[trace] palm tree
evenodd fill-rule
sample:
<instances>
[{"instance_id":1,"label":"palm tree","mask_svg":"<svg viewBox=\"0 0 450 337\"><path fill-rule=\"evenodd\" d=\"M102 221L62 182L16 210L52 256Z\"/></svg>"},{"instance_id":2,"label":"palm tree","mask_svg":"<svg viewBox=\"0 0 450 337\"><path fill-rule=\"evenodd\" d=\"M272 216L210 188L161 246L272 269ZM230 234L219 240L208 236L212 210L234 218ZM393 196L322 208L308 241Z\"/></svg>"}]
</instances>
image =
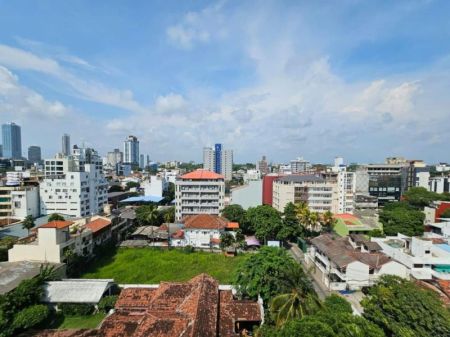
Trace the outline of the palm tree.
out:
<instances>
[{"instance_id":1,"label":"palm tree","mask_svg":"<svg viewBox=\"0 0 450 337\"><path fill-rule=\"evenodd\" d=\"M319 222L320 216L318 212L311 212L309 218L309 225L311 230L316 231L317 231L317 226Z\"/></svg>"},{"instance_id":2,"label":"palm tree","mask_svg":"<svg viewBox=\"0 0 450 337\"><path fill-rule=\"evenodd\" d=\"M158 219L159 213L156 207L152 205L152 207L150 208L146 217L147 222L151 225L153 226L157 224L156 223Z\"/></svg>"},{"instance_id":3,"label":"palm tree","mask_svg":"<svg viewBox=\"0 0 450 337\"><path fill-rule=\"evenodd\" d=\"M301 226L307 228L310 222L310 213L311 213L306 203L305 202L295 203L295 208L296 214Z\"/></svg>"},{"instance_id":4,"label":"palm tree","mask_svg":"<svg viewBox=\"0 0 450 337\"><path fill-rule=\"evenodd\" d=\"M313 314L321 305L321 303L314 291L308 277L301 267L298 267L286 273L285 277L280 278L281 285L286 292L275 297L274 297L270 303L270 310L278 327L283 325L286 321L298 318L300 319L306 315Z\"/></svg>"},{"instance_id":5,"label":"palm tree","mask_svg":"<svg viewBox=\"0 0 450 337\"><path fill-rule=\"evenodd\" d=\"M22 224L22 228L28 230L28 236L30 233L30 229L34 228L35 226L35 224L32 215L27 215L24 220Z\"/></svg>"},{"instance_id":6,"label":"palm tree","mask_svg":"<svg viewBox=\"0 0 450 337\"><path fill-rule=\"evenodd\" d=\"M336 221L332 212L330 211L326 211L326 212L322 214L321 224L325 231L327 232L331 232L333 229L334 225Z\"/></svg>"}]
</instances>

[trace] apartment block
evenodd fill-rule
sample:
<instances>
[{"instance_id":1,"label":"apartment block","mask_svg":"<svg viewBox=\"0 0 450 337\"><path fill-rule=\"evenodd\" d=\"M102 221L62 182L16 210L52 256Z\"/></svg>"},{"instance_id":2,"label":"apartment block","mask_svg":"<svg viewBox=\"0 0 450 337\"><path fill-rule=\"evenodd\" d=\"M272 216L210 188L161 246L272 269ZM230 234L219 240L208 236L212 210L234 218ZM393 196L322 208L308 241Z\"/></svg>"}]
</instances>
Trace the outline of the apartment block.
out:
<instances>
[{"instance_id":1,"label":"apartment block","mask_svg":"<svg viewBox=\"0 0 450 337\"><path fill-rule=\"evenodd\" d=\"M217 173L223 175L226 181L230 181L232 178L233 154L233 150L225 150L222 148L222 144L215 144L214 149L210 147L205 147L203 150L203 169Z\"/></svg>"},{"instance_id":2,"label":"apartment block","mask_svg":"<svg viewBox=\"0 0 450 337\"><path fill-rule=\"evenodd\" d=\"M219 215L224 207L225 187L225 181L224 176L204 169L200 169L186 174L178 178L175 184L176 188L175 192L176 208L176 220L178 221L188 215L203 214Z\"/></svg>"}]
</instances>

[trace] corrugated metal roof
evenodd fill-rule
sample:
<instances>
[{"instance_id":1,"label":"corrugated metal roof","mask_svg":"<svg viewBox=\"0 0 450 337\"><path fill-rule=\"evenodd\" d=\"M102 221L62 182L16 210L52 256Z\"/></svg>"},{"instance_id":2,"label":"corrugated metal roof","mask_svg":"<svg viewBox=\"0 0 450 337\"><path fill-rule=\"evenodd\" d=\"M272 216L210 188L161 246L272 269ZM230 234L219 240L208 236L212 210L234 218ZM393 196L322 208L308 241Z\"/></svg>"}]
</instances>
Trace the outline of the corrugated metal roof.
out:
<instances>
[{"instance_id":1,"label":"corrugated metal roof","mask_svg":"<svg viewBox=\"0 0 450 337\"><path fill-rule=\"evenodd\" d=\"M52 303L98 303L103 295L114 282L112 279L98 279L94 280L86 279L67 279L67 280L47 282L44 286L44 295L42 299L43 302Z\"/></svg>"}]
</instances>

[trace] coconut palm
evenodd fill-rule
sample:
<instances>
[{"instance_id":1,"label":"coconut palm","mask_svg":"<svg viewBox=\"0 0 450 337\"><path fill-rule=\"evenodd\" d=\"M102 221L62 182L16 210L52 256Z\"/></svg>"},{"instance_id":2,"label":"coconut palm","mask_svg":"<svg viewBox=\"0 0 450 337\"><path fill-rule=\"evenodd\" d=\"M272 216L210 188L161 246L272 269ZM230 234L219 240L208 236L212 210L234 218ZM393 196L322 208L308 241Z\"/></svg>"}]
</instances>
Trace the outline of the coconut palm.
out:
<instances>
[{"instance_id":1,"label":"coconut palm","mask_svg":"<svg viewBox=\"0 0 450 337\"><path fill-rule=\"evenodd\" d=\"M311 212L309 218L309 225L311 230L316 231L317 231L317 227L319 223L320 216L318 212Z\"/></svg>"},{"instance_id":2,"label":"coconut palm","mask_svg":"<svg viewBox=\"0 0 450 337\"><path fill-rule=\"evenodd\" d=\"M295 203L295 209L297 217L301 225L306 228L309 226L310 220L310 213L311 213L306 203L305 202Z\"/></svg>"},{"instance_id":3,"label":"coconut palm","mask_svg":"<svg viewBox=\"0 0 450 337\"><path fill-rule=\"evenodd\" d=\"M283 325L286 321L297 318L300 319L306 315L313 314L320 307L321 303L314 291L308 277L301 267L298 267L286 273L283 278L280 278L281 287L287 292L274 297L270 303L270 311L273 316L275 322L278 327Z\"/></svg>"},{"instance_id":4,"label":"coconut palm","mask_svg":"<svg viewBox=\"0 0 450 337\"><path fill-rule=\"evenodd\" d=\"M325 232L331 232L333 229L334 225L336 221L332 212L330 211L326 211L326 212L322 214L321 220L321 224Z\"/></svg>"},{"instance_id":5,"label":"coconut palm","mask_svg":"<svg viewBox=\"0 0 450 337\"><path fill-rule=\"evenodd\" d=\"M152 206L149 210L147 215L146 218L147 222L151 225L153 226L156 225L157 221L158 221L159 213L156 207L154 206Z\"/></svg>"}]
</instances>

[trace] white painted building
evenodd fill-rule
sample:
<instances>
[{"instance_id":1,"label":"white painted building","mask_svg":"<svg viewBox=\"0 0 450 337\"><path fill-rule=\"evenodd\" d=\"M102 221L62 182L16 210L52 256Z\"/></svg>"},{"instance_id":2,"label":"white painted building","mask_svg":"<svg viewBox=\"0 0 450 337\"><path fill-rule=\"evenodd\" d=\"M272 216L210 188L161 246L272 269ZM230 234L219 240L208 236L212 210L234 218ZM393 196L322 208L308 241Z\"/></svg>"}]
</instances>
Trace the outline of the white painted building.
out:
<instances>
[{"instance_id":1,"label":"white painted building","mask_svg":"<svg viewBox=\"0 0 450 337\"><path fill-rule=\"evenodd\" d=\"M139 142L137 138L137 137L130 135L124 142L124 158L123 156L124 163L132 164L134 165L138 165L139 163Z\"/></svg>"},{"instance_id":2,"label":"white painted building","mask_svg":"<svg viewBox=\"0 0 450 337\"><path fill-rule=\"evenodd\" d=\"M312 167L310 162L306 160L303 159L303 157L298 157L297 159L293 160L290 161L290 165L291 173L294 174L303 173L309 171L311 168Z\"/></svg>"},{"instance_id":3,"label":"white painted building","mask_svg":"<svg viewBox=\"0 0 450 337\"><path fill-rule=\"evenodd\" d=\"M210 171L199 169L179 177L176 181L175 197L176 203L175 207L176 211L175 216L177 221L188 215L205 214L219 215L224 208L225 186L224 177L216 173Z\"/></svg>"},{"instance_id":4,"label":"white painted building","mask_svg":"<svg viewBox=\"0 0 450 337\"><path fill-rule=\"evenodd\" d=\"M74 146L73 155L69 157L58 156L55 158L45 160L45 177L40 186L40 202L41 214L45 215L53 213L60 213L74 217L80 217L97 214L103 211L103 207L107 202L107 196L108 184L103 175L102 168L102 162L95 151L88 149L79 149Z\"/></svg>"},{"instance_id":5,"label":"white painted building","mask_svg":"<svg viewBox=\"0 0 450 337\"><path fill-rule=\"evenodd\" d=\"M39 200L39 186L28 185L30 186L0 186L0 217L10 217L22 220L27 216L30 215L34 218L38 217L40 213Z\"/></svg>"},{"instance_id":6,"label":"white painted building","mask_svg":"<svg viewBox=\"0 0 450 337\"><path fill-rule=\"evenodd\" d=\"M396 236L383 238L372 238L371 240L379 245L382 249L383 253L389 256L400 263L407 268L409 272L415 279L424 280L438 280L450 281L450 246L447 241L433 240L433 236L439 239L439 236L430 234L426 237L422 238L414 237L410 237L400 234Z\"/></svg>"},{"instance_id":7,"label":"white painted building","mask_svg":"<svg viewBox=\"0 0 450 337\"><path fill-rule=\"evenodd\" d=\"M226 181L230 181L232 179L233 167L233 150L228 150L222 149L221 144L216 144L216 148L206 147L203 148L203 169L223 175Z\"/></svg>"},{"instance_id":8,"label":"white painted building","mask_svg":"<svg viewBox=\"0 0 450 337\"><path fill-rule=\"evenodd\" d=\"M144 180L141 186L144 190L144 195L147 196L157 196L161 197L163 196L163 192L167 190L169 185L169 182L165 179L163 175L157 174L159 175L155 175L149 176L149 179Z\"/></svg>"},{"instance_id":9,"label":"white painted building","mask_svg":"<svg viewBox=\"0 0 450 337\"><path fill-rule=\"evenodd\" d=\"M236 204L240 205L245 209L262 205L262 179L256 180L249 180L247 184L231 189L231 199L230 204Z\"/></svg>"},{"instance_id":10,"label":"white painted building","mask_svg":"<svg viewBox=\"0 0 450 337\"><path fill-rule=\"evenodd\" d=\"M334 237L330 234L324 234L311 240L311 246L305 256L305 260L308 265L315 266L319 271L321 276L321 280L329 290L355 290L374 285L381 276L386 275L395 275L404 278L408 278L408 272L406 267L385 255L380 252L380 247L372 242L367 242L363 240L357 235L349 237Z\"/></svg>"},{"instance_id":11,"label":"white painted building","mask_svg":"<svg viewBox=\"0 0 450 337\"><path fill-rule=\"evenodd\" d=\"M429 179L428 187L427 187L429 191L439 193L449 193L450 191L450 177L446 176L441 176L443 177L434 177Z\"/></svg>"},{"instance_id":12,"label":"white painted building","mask_svg":"<svg viewBox=\"0 0 450 337\"><path fill-rule=\"evenodd\" d=\"M249 181L254 180L260 180L261 178L261 172L258 170L253 169L249 169L243 174L243 178L244 184L247 184Z\"/></svg>"}]
</instances>

